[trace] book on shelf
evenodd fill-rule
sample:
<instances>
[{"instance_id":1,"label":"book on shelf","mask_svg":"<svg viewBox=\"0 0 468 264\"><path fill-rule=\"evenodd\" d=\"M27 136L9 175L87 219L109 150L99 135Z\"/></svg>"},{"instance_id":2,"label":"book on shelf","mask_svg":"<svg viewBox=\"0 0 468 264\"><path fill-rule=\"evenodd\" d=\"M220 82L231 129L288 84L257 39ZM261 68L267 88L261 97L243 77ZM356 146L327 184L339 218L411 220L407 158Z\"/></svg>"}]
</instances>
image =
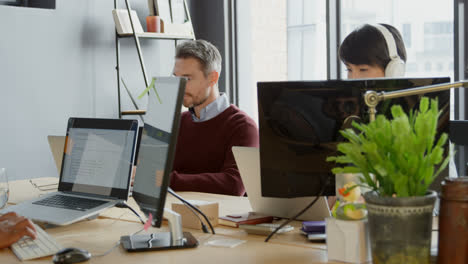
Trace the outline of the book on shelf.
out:
<instances>
[{"instance_id":1,"label":"book on shelf","mask_svg":"<svg viewBox=\"0 0 468 264\"><path fill-rule=\"evenodd\" d=\"M222 225L234 227L239 227L239 224L251 224L253 225L263 223L271 223L273 220L273 216L269 216L253 212L248 212L250 213L238 214L232 214L224 216L219 217L218 219L218 223Z\"/></svg>"},{"instance_id":2,"label":"book on shelf","mask_svg":"<svg viewBox=\"0 0 468 264\"><path fill-rule=\"evenodd\" d=\"M133 32L130 21L128 13L126 9L113 9L112 12L116 29L118 34L132 34ZM144 32L139 19L135 10L131 10L130 12L135 30L135 33L142 33Z\"/></svg>"}]
</instances>

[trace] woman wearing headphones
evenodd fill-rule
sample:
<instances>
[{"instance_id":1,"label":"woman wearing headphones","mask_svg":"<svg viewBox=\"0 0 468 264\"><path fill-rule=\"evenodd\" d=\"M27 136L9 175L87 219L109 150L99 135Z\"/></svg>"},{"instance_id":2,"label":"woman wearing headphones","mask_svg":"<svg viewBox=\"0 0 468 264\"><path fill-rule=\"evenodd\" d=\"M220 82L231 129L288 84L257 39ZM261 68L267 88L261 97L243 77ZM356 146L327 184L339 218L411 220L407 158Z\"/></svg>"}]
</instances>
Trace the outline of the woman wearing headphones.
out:
<instances>
[{"instance_id":1,"label":"woman wearing headphones","mask_svg":"<svg viewBox=\"0 0 468 264\"><path fill-rule=\"evenodd\" d=\"M377 24L373 25L366 24L356 29L345 38L339 49L338 53L341 60L345 65L348 73L347 79L360 79L386 77L388 78L395 77L403 77L405 74L406 50L401 36L398 30L392 26L385 24ZM335 206L336 196L328 197L329 206L335 210Z\"/></svg>"},{"instance_id":2,"label":"woman wearing headphones","mask_svg":"<svg viewBox=\"0 0 468 264\"><path fill-rule=\"evenodd\" d=\"M376 78L377 77L403 77L405 73L406 51L401 35L397 29L392 26L385 24L379 24L373 25L365 24L348 35L344 40L339 49L339 57L346 66L348 73L348 79Z\"/></svg>"}]
</instances>

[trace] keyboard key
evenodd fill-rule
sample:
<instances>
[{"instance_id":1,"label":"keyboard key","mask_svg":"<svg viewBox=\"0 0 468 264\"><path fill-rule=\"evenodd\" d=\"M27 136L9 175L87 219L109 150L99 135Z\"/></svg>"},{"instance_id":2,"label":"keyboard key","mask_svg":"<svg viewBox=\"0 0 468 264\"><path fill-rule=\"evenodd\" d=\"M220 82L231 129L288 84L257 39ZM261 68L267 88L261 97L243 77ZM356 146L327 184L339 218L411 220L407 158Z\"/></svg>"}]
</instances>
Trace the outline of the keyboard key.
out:
<instances>
[{"instance_id":1,"label":"keyboard key","mask_svg":"<svg viewBox=\"0 0 468 264\"><path fill-rule=\"evenodd\" d=\"M77 197L62 195L54 195L32 203L35 204L53 207L68 209L81 211L85 211L99 206L108 202L104 201L85 198Z\"/></svg>"},{"instance_id":2,"label":"keyboard key","mask_svg":"<svg viewBox=\"0 0 468 264\"><path fill-rule=\"evenodd\" d=\"M57 243L53 237L48 234L41 228L35 224L34 225L36 229L37 238L34 240L27 236L25 236L11 246L11 248L14 253L21 261L33 259L53 255L63 248Z\"/></svg>"}]
</instances>

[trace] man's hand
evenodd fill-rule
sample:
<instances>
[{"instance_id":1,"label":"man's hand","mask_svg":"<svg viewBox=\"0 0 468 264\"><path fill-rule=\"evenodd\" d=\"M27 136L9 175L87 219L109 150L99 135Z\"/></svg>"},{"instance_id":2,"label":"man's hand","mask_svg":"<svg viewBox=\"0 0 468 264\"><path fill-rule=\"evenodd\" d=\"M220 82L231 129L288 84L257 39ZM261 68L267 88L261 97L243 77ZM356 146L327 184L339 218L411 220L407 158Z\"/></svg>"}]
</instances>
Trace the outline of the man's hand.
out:
<instances>
[{"instance_id":1,"label":"man's hand","mask_svg":"<svg viewBox=\"0 0 468 264\"><path fill-rule=\"evenodd\" d=\"M4 248L9 246L17 241L25 235L30 237L34 239L36 238L36 231L31 221L23 217L18 216L15 212L11 212L0 216L0 248Z\"/></svg>"}]
</instances>

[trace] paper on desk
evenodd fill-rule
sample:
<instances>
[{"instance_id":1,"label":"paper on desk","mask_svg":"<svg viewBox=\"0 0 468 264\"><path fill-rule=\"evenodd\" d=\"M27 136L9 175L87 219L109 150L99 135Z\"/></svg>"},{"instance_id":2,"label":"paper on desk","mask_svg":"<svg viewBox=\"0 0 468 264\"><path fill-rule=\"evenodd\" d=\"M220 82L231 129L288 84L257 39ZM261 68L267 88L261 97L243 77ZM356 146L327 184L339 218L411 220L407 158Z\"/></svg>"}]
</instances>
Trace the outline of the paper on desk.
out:
<instances>
[{"instance_id":1,"label":"paper on desk","mask_svg":"<svg viewBox=\"0 0 468 264\"><path fill-rule=\"evenodd\" d=\"M10 191L9 204L17 204L24 201L34 199L39 197L50 192L57 191L58 183L59 179L55 177L49 177L45 178L36 178L31 180L18 180L9 182ZM46 189L43 191L33 185L34 183L42 189Z\"/></svg>"},{"instance_id":2,"label":"paper on desk","mask_svg":"<svg viewBox=\"0 0 468 264\"><path fill-rule=\"evenodd\" d=\"M205 242L205 245L209 246L220 247L233 248L237 246L246 242L246 240L232 239L228 238L225 238L221 239L215 239Z\"/></svg>"}]
</instances>

